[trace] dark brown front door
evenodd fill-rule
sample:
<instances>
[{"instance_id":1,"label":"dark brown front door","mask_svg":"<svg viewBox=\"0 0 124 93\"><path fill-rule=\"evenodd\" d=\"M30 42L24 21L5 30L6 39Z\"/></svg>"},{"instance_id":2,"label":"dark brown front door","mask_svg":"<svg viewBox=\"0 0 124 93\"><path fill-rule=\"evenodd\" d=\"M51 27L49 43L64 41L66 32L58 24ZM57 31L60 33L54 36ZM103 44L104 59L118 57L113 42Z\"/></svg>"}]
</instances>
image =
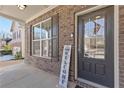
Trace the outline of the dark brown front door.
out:
<instances>
[{"instance_id":1,"label":"dark brown front door","mask_svg":"<svg viewBox=\"0 0 124 93\"><path fill-rule=\"evenodd\" d=\"M98 10L78 17L78 78L80 78L94 82L104 86L110 87L114 87L114 7L112 6L110 6L103 9Z\"/></svg>"}]
</instances>

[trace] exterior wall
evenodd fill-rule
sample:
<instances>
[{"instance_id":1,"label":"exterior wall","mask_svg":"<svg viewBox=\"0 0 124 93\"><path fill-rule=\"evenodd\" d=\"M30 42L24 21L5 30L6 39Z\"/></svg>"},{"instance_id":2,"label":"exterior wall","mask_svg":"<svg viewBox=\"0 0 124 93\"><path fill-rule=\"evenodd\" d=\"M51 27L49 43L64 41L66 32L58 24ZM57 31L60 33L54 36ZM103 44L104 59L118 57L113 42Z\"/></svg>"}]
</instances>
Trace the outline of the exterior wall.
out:
<instances>
[{"instance_id":1,"label":"exterior wall","mask_svg":"<svg viewBox=\"0 0 124 93\"><path fill-rule=\"evenodd\" d=\"M3 49L3 46L7 43L1 39L0 40L0 49Z\"/></svg>"},{"instance_id":2,"label":"exterior wall","mask_svg":"<svg viewBox=\"0 0 124 93\"><path fill-rule=\"evenodd\" d=\"M119 9L119 78L120 84L119 82L120 87L124 87L124 6L120 6Z\"/></svg>"},{"instance_id":3,"label":"exterior wall","mask_svg":"<svg viewBox=\"0 0 124 93\"><path fill-rule=\"evenodd\" d=\"M24 26L18 22L14 21L11 27L11 30L13 37L12 41L10 43L13 49L13 53L15 56L15 49L13 48L21 48L19 49L22 53L23 58L24 56L24 47L25 45L22 46L23 41L24 42L23 38L24 40L23 34L24 36ZM20 37L19 35L20 32Z\"/></svg>"},{"instance_id":4,"label":"exterior wall","mask_svg":"<svg viewBox=\"0 0 124 93\"><path fill-rule=\"evenodd\" d=\"M21 37L22 43L21 42L22 51L22 56L24 59L25 55L25 30L24 26L21 33Z\"/></svg>"},{"instance_id":5,"label":"exterior wall","mask_svg":"<svg viewBox=\"0 0 124 93\"><path fill-rule=\"evenodd\" d=\"M2 47L2 40L0 38L0 50Z\"/></svg>"},{"instance_id":6,"label":"exterior wall","mask_svg":"<svg viewBox=\"0 0 124 93\"><path fill-rule=\"evenodd\" d=\"M74 16L76 12L82 11L94 6L82 6L84 5L76 6L72 6L68 5L70 6L59 6L53 9L37 18L26 24L26 34L25 32L26 47L25 49L26 53L25 62L26 62L35 66L48 72L50 72L58 76L59 76L61 61L62 56L63 48L65 44L70 44L72 45L72 49L71 64L70 62L71 68L70 66L69 80L74 81L78 84L81 85L83 86L81 87L96 87L83 83L77 81L77 83L74 78L75 72L75 52L74 48L75 42L74 37L71 37L71 34L75 32L75 27L74 29L75 24L75 20ZM59 15L59 61L53 61L53 60L40 57L37 57L31 56L31 46L30 41L31 43L30 36L31 26L35 24L52 16L58 13ZM119 87L124 87L124 52L124 26L123 28L124 20L124 6L119 6L119 82Z\"/></svg>"},{"instance_id":7,"label":"exterior wall","mask_svg":"<svg viewBox=\"0 0 124 93\"><path fill-rule=\"evenodd\" d=\"M87 9L88 8L93 6L85 6L81 5L83 6L59 6L55 8L41 16L35 19L27 24L26 25L26 57L25 59L27 60L25 61L34 65L39 68L46 70L44 71L49 71L55 74L55 75L59 75L61 62L62 54L64 45L67 44L71 44L73 46L72 49L71 68L70 66L70 80L74 81L74 68L75 70L74 61L74 38L75 37L71 38L71 34L74 33L74 27L75 23L74 25L75 19L74 21L75 14L76 12ZM31 51L29 50L31 50L30 43L31 42L30 39L30 35L31 25L33 25L52 16L58 13L59 15L59 62L53 61L51 63L51 59L46 59L46 58L30 56Z\"/></svg>"}]
</instances>

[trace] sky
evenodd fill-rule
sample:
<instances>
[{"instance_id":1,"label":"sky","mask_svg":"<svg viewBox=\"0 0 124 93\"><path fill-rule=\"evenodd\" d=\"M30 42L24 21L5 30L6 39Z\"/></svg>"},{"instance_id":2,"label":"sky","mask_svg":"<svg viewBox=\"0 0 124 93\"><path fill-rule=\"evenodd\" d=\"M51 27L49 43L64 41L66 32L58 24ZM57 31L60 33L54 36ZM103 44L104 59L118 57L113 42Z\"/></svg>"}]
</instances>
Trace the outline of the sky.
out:
<instances>
[{"instance_id":1,"label":"sky","mask_svg":"<svg viewBox=\"0 0 124 93\"><path fill-rule=\"evenodd\" d=\"M85 33L86 37L89 36L89 37L94 35L94 31L95 25L93 22L93 21L90 20L86 22L88 23L85 24L85 29L86 33L85 31L86 35ZM104 18L99 19L95 20L96 23L101 25L100 29L99 30L96 35L102 35L104 38L104 30L105 26L104 28L104 22L105 22Z\"/></svg>"},{"instance_id":2,"label":"sky","mask_svg":"<svg viewBox=\"0 0 124 93\"><path fill-rule=\"evenodd\" d=\"M6 18L0 16L0 36L2 32L2 34L5 33L7 37L7 34L11 34L10 30L11 28L12 20L10 20Z\"/></svg>"}]
</instances>

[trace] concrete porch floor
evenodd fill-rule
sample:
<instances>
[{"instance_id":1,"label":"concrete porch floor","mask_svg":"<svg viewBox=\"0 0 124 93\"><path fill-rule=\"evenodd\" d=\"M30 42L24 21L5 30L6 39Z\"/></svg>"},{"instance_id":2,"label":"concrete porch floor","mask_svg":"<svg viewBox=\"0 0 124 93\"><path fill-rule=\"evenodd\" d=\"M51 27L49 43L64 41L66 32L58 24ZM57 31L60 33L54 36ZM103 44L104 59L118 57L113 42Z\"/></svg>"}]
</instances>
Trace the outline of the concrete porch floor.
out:
<instances>
[{"instance_id":1,"label":"concrete porch floor","mask_svg":"<svg viewBox=\"0 0 124 93\"><path fill-rule=\"evenodd\" d=\"M44 71L31 66L24 63L21 63L14 65L2 68L1 70L0 68L0 88L56 88L56 87L58 83L58 77L53 75L54 74L49 73ZM69 87L74 87L75 85L76 84L69 83Z\"/></svg>"}]
</instances>

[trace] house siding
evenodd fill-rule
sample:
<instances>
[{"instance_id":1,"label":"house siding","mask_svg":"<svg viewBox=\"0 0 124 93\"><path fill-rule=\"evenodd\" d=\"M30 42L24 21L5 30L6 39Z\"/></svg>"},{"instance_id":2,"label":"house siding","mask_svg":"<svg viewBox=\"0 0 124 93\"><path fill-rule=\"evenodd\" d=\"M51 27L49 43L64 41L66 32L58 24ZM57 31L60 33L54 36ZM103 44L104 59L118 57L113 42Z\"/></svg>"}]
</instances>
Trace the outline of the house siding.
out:
<instances>
[{"instance_id":1,"label":"house siding","mask_svg":"<svg viewBox=\"0 0 124 93\"><path fill-rule=\"evenodd\" d=\"M68 44L71 45L72 45L72 52L70 66L69 76L69 80L74 82L82 86L83 87L96 87L83 83L84 82L75 81L75 48L75 38L70 36L73 33L75 33L75 13L86 10L86 9L94 7L95 6L89 5L88 6L82 5L77 5L79 6L73 5L72 6L70 5L66 6L62 5L63 6L58 6L55 8L46 13L31 21L26 24L26 30L25 35L26 41L25 46L26 44L25 52L26 50L25 56L26 54L25 61L26 63L30 64L46 71L54 74L58 76L59 76L60 70L61 61L62 57L63 49L64 45ZM31 32L31 26L39 22L55 15L56 14L60 15L59 16L59 50L59 61L57 60L49 59L40 57L32 56L31 51L31 42L30 38ZM124 20L124 6L119 6L119 40L119 78L120 84L119 82L119 87L124 87L124 52L124 26L123 28Z\"/></svg>"},{"instance_id":2,"label":"house siding","mask_svg":"<svg viewBox=\"0 0 124 93\"><path fill-rule=\"evenodd\" d=\"M124 87L124 6L120 6L119 9L119 85L120 87Z\"/></svg>"},{"instance_id":3,"label":"house siding","mask_svg":"<svg viewBox=\"0 0 124 93\"><path fill-rule=\"evenodd\" d=\"M75 60L74 57L75 56L74 49L74 38L71 38L71 33L74 33L75 13L86 9L94 6L86 6L80 5L82 6L59 6L55 8L41 16L37 18L26 24L26 59L25 57L26 62L30 63L31 64L48 72L50 72L58 76L59 76L61 62L63 50L64 45L68 44L71 45L72 45L72 53L71 62L70 73L70 77L69 79L73 81L74 81L74 70L75 72L74 67L75 67L74 64L75 64L74 61ZM55 15L56 14L60 15L59 16L59 61L51 61L51 59L44 58L40 57L31 56L31 55L30 36L31 26L39 22Z\"/></svg>"},{"instance_id":4,"label":"house siding","mask_svg":"<svg viewBox=\"0 0 124 93\"><path fill-rule=\"evenodd\" d=\"M16 47L20 48L20 50L22 53L22 57L25 57L24 50L25 44L23 47L22 43L24 43L23 36L25 34L21 34L25 31L24 26L25 28L24 24L18 23L20 22L13 21L11 28L12 35L13 37L11 42L10 40L9 44L12 46L13 50L13 54L14 56L17 51L13 48L18 48Z\"/></svg>"}]
</instances>

